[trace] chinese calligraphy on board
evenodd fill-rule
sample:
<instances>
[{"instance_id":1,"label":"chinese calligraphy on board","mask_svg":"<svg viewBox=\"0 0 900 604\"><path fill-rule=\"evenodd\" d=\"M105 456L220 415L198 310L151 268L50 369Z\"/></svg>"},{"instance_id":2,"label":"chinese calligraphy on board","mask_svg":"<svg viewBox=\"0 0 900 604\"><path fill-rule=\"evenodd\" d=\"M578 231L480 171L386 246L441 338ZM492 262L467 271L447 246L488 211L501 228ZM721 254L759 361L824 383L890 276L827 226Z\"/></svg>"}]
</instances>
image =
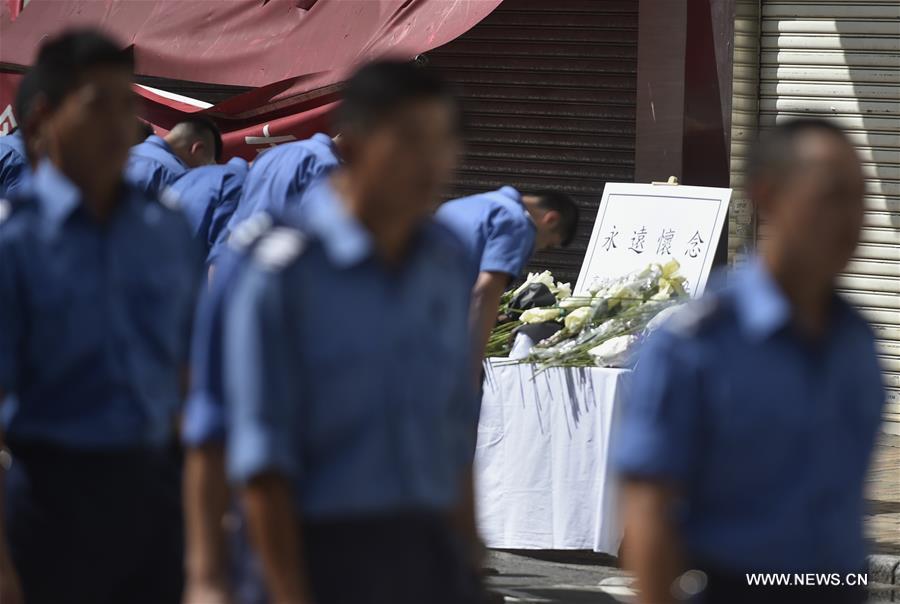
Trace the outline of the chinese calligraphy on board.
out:
<instances>
[{"instance_id":1,"label":"chinese calligraphy on board","mask_svg":"<svg viewBox=\"0 0 900 604\"><path fill-rule=\"evenodd\" d=\"M590 242L576 287L576 293L585 290L594 278L614 277L645 268L650 263L664 264L674 259L681 265L681 271L693 296L702 293L711 270L713 257L724 225L732 190L703 187L610 183L606 185Z\"/></svg>"}]
</instances>

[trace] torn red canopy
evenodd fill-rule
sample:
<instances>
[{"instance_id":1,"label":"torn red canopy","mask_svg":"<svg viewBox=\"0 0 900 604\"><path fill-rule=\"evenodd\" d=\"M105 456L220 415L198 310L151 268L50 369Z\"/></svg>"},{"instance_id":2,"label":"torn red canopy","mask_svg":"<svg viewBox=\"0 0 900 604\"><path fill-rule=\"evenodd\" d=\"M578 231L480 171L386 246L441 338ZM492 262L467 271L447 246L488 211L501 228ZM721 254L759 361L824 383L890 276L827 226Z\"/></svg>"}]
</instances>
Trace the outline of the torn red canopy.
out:
<instances>
[{"instance_id":1,"label":"torn red canopy","mask_svg":"<svg viewBox=\"0 0 900 604\"><path fill-rule=\"evenodd\" d=\"M410 57L453 40L489 14L501 0L189 0L174 2L170 0L69 0L33 0L15 17L9 2L0 3L0 64L29 66L42 39L71 26L95 26L115 34L123 44L134 46L137 74L235 86L258 87L301 76L332 71L389 52Z\"/></svg>"},{"instance_id":2,"label":"torn red canopy","mask_svg":"<svg viewBox=\"0 0 900 604\"><path fill-rule=\"evenodd\" d=\"M0 3L0 66L7 71L20 70L31 63L43 38L73 26L94 26L106 30L134 49L137 75L252 88L215 106L156 90L139 87L145 118L166 130L186 113L204 113L215 119L226 134L226 153L253 157L257 147L244 141L292 136L300 138L324 126L328 109L336 100L336 87L357 64L383 55L410 58L455 39L489 14L502 0L213 0L104 0L31 0L24 8L14 0ZM0 111L11 103L12 93L7 85L0 87Z\"/></svg>"}]
</instances>

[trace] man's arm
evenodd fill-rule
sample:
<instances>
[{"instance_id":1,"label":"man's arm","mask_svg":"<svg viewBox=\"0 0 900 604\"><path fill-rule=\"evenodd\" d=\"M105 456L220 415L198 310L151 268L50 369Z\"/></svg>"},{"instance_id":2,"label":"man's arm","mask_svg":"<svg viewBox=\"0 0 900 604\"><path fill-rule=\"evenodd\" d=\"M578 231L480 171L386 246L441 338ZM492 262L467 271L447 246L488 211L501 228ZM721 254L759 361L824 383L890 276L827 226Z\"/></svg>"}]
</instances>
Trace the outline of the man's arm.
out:
<instances>
[{"instance_id":1,"label":"man's arm","mask_svg":"<svg viewBox=\"0 0 900 604\"><path fill-rule=\"evenodd\" d=\"M303 401L298 376L302 356L294 319L298 306L290 288L291 278L266 266L257 266L254 261L238 275L224 305L223 354L224 398L227 415L227 472L232 483L239 485L252 540L262 559L266 580L273 602L280 604L307 603L309 599L300 553L299 518L292 483L305 475L297 428L300 424L299 410Z\"/></svg>"},{"instance_id":2,"label":"man's arm","mask_svg":"<svg viewBox=\"0 0 900 604\"><path fill-rule=\"evenodd\" d=\"M250 535L256 550L260 555L263 565L266 583L273 602L277 604L303 604L312 602L301 553L300 526L288 481L278 474L266 473L253 478L243 489L242 496L245 507Z\"/></svg>"},{"instance_id":3,"label":"man's arm","mask_svg":"<svg viewBox=\"0 0 900 604\"><path fill-rule=\"evenodd\" d=\"M661 328L651 335L641 352L641 360L632 376L631 387L618 427L616 442L611 455L622 479L624 498L623 517L625 528L624 561L637 575L641 604L673 602L672 584L683 570L687 559L686 545L674 514L675 503L682 500L690 503L693 493L691 489L700 460L707 454L703 447L705 440L700 432L704 395L702 387L704 360L696 346L692 332L683 332L674 328Z\"/></svg>"},{"instance_id":4,"label":"man's arm","mask_svg":"<svg viewBox=\"0 0 900 604\"><path fill-rule=\"evenodd\" d=\"M672 489L659 482L644 480L626 480L624 484L624 524L626 539L624 546L624 566L637 576L638 604L665 604L675 601L672 591L673 584L684 569L680 540L671 518L674 495Z\"/></svg>"},{"instance_id":5,"label":"man's arm","mask_svg":"<svg viewBox=\"0 0 900 604\"><path fill-rule=\"evenodd\" d=\"M508 274L496 272L480 272L472 291L470 311L469 326L475 348L473 356L475 367L476 381L480 381L481 369L481 364L490 334L496 323L500 300L511 278Z\"/></svg>"},{"instance_id":6,"label":"man's arm","mask_svg":"<svg viewBox=\"0 0 900 604\"><path fill-rule=\"evenodd\" d=\"M473 466L469 463L463 471L459 502L451 514L454 527L467 547L469 558L475 572L480 572L484 562L485 548L478 534L476 521L474 495Z\"/></svg>"},{"instance_id":7,"label":"man's arm","mask_svg":"<svg viewBox=\"0 0 900 604\"><path fill-rule=\"evenodd\" d=\"M223 524L229 500L229 491L226 481L224 463L224 447L220 444L210 444L188 449L185 458L183 492L185 520L185 546L186 584L184 600L186 604L218 604L228 602L229 588L227 578L227 546Z\"/></svg>"}]
</instances>

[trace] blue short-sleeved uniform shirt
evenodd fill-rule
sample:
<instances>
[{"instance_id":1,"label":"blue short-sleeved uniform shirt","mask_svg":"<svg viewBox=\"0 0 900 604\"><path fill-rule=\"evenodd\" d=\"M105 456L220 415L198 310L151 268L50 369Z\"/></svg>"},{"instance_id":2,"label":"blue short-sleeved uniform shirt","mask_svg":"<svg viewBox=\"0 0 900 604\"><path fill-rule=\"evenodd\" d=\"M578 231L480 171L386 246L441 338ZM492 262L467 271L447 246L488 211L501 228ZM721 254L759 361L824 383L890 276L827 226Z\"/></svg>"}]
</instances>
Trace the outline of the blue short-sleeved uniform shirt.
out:
<instances>
[{"instance_id":1,"label":"blue short-sleeved uniform shirt","mask_svg":"<svg viewBox=\"0 0 900 604\"><path fill-rule=\"evenodd\" d=\"M182 213L168 209L124 181L119 205L106 223L100 224L82 204L80 191L47 160L36 170L26 198L11 200L0 228L0 389L13 395L2 410L4 430L10 440L38 442L85 449L100 449L160 445L172 439L175 416L181 401L180 383L187 358L195 295L201 276L195 246Z\"/></svg>"},{"instance_id":2,"label":"blue short-sleeved uniform shirt","mask_svg":"<svg viewBox=\"0 0 900 604\"><path fill-rule=\"evenodd\" d=\"M149 196L155 198L159 196L165 188L171 185L179 178L189 170L188 166L178 157L164 139L156 135L150 135L142 142L132 147L125 169L125 177Z\"/></svg>"},{"instance_id":3,"label":"blue short-sleeved uniform shirt","mask_svg":"<svg viewBox=\"0 0 900 604\"><path fill-rule=\"evenodd\" d=\"M317 133L309 139L280 145L264 152L254 161L245 179L238 207L229 221L227 228L223 230L212 252L211 261L215 259L222 245L236 226L254 214L264 211L274 216L281 216L288 206L297 203L310 183L340 164L335 144L327 134Z\"/></svg>"},{"instance_id":4,"label":"blue short-sleeved uniform shirt","mask_svg":"<svg viewBox=\"0 0 900 604\"><path fill-rule=\"evenodd\" d=\"M536 232L536 227L522 202L520 193L512 187L505 186L497 190L449 201L443 204L436 212L437 219L456 233L465 244L471 259L471 280L473 284L479 272L495 272L508 274L514 279L521 274L534 251Z\"/></svg>"},{"instance_id":5,"label":"blue short-sleeved uniform shirt","mask_svg":"<svg viewBox=\"0 0 900 604\"><path fill-rule=\"evenodd\" d=\"M755 261L737 273L726 289L694 304L652 336L639 361L614 452L614 461L623 474L674 483L680 491L677 520L689 558L728 572L772 571L783 572L855 572L864 567L865 555L862 527L864 482L885 397L871 330L855 310L835 295L828 333L815 343L794 331L789 303L760 261Z\"/></svg>"},{"instance_id":6,"label":"blue short-sleeved uniform shirt","mask_svg":"<svg viewBox=\"0 0 900 604\"><path fill-rule=\"evenodd\" d=\"M267 213L263 212L253 216L241 224L220 253L211 283L203 293L197 308L191 347L191 371L192 381L182 423L182 439L186 445L192 447L223 443L225 435L225 418L222 365L222 340L224 304L227 295L233 286L240 267L249 260L248 251L272 225L272 220Z\"/></svg>"},{"instance_id":7,"label":"blue short-sleeved uniform shirt","mask_svg":"<svg viewBox=\"0 0 900 604\"><path fill-rule=\"evenodd\" d=\"M298 509L306 518L319 519L413 508L446 510L457 502L461 473L471 457L477 409L471 377L467 323L469 289L463 252L457 238L433 221L422 226L401 266L387 268L376 254L369 233L345 211L326 178L307 192L303 231L277 226L260 239L226 300L223 345L225 400L228 411L227 461L231 478L239 483L269 470L294 480Z\"/></svg>"},{"instance_id":8,"label":"blue short-sleeved uniform shirt","mask_svg":"<svg viewBox=\"0 0 900 604\"><path fill-rule=\"evenodd\" d=\"M175 181L167 190L185 214L193 230L195 239L200 243L206 254L217 240L237 207L248 168L247 162L241 158L232 158L226 164L203 166L188 171Z\"/></svg>"},{"instance_id":9,"label":"blue short-sleeved uniform shirt","mask_svg":"<svg viewBox=\"0 0 900 604\"><path fill-rule=\"evenodd\" d=\"M12 134L0 137L0 198L13 196L23 189L29 179L30 169L25 149L25 145L21 130L18 130Z\"/></svg>"}]
</instances>

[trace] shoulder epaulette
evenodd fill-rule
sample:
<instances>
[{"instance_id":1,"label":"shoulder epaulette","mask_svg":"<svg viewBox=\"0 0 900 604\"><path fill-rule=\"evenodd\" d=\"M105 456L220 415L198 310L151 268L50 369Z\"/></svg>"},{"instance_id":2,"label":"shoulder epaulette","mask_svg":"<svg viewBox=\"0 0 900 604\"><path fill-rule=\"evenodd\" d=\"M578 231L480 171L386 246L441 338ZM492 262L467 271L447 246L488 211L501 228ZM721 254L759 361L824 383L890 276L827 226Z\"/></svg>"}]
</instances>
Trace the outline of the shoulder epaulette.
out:
<instances>
[{"instance_id":1,"label":"shoulder epaulette","mask_svg":"<svg viewBox=\"0 0 900 604\"><path fill-rule=\"evenodd\" d=\"M267 212L260 212L251 216L237 225L229 237L228 244L233 248L239 251L245 250L253 246L256 241L272 227L273 223L272 217Z\"/></svg>"},{"instance_id":2,"label":"shoulder epaulette","mask_svg":"<svg viewBox=\"0 0 900 604\"><path fill-rule=\"evenodd\" d=\"M167 185L161 192L158 197L159 203L165 207L177 211L182 209L181 197L177 192Z\"/></svg>"},{"instance_id":3,"label":"shoulder epaulette","mask_svg":"<svg viewBox=\"0 0 900 604\"><path fill-rule=\"evenodd\" d=\"M283 269L301 255L306 248L306 236L296 229L283 226L276 226L271 229L260 239L253 252L253 256L256 262L266 269L275 271Z\"/></svg>"},{"instance_id":4,"label":"shoulder epaulette","mask_svg":"<svg viewBox=\"0 0 900 604\"><path fill-rule=\"evenodd\" d=\"M10 198L0 198L0 225L12 218L12 216L18 212L36 208L36 202L30 197L15 196Z\"/></svg>"}]
</instances>

